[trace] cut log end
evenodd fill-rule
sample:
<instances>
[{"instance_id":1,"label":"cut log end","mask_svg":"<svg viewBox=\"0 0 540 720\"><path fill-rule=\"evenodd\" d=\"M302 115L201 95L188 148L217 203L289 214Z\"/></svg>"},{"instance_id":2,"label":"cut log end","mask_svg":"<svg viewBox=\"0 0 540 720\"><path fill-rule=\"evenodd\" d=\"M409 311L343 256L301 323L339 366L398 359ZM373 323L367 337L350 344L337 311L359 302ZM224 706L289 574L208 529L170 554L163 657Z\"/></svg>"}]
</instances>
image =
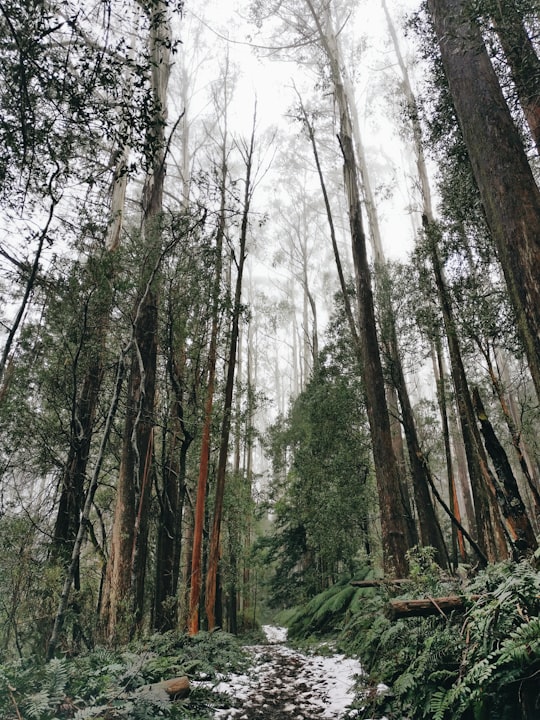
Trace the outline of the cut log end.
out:
<instances>
[{"instance_id":1,"label":"cut log end","mask_svg":"<svg viewBox=\"0 0 540 720\"><path fill-rule=\"evenodd\" d=\"M179 699L187 697L190 692L190 684L187 675L172 679L163 681L163 688L172 699Z\"/></svg>"}]
</instances>

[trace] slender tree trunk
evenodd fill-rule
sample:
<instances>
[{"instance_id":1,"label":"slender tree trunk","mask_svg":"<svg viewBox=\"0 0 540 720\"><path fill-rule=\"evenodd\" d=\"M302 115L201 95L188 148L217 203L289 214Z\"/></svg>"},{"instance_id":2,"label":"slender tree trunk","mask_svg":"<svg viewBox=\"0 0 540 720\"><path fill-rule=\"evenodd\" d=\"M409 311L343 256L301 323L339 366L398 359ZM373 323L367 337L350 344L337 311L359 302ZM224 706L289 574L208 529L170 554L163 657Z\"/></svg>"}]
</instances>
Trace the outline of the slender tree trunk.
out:
<instances>
[{"instance_id":1,"label":"slender tree trunk","mask_svg":"<svg viewBox=\"0 0 540 720\"><path fill-rule=\"evenodd\" d=\"M198 634L200 621L199 612L202 583L202 550L207 488L209 473L210 447L213 403L214 399L219 321L219 301L223 268L222 264L223 242L226 226L226 187L228 170L227 166L226 131L223 140L222 150L220 215L216 238L216 259L214 285L212 297L212 321L208 361L208 378L205 403L198 480L194 518L190 583L188 630L191 635Z\"/></svg>"},{"instance_id":2,"label":"slender tree trunk","mask_svg":"<svg viewBox=\"0 0 540 720\"><path fill-rule=\"evenodd\" d=\"M434 509L429 487L433 485L433 479L429 465L422 451L417 433L412 409L406 385L402 367L397 351L397 338L395 334L395 328L392 323L390 343L391 347L391 370L393 382L397 390L399 400L402 411L404 428L409 454L409 459L413 481L413 486L417 512L420 541L423 546L432 546L436 551L436 561L442 568L447 568L449 564L448 553L439 522Z\"/></svg>"},{"instance_id":3,"label":"slender tree trunk","mask_svg":"<svg viewBox=\"0 0 540 720\"><path fill-rule=\"evenodd\" d=\"M367 256L366 239L363 227L357 170L349 109L340 71L340 64L330 17L326 15L326 31L310 0L306 1L318 29L320 40L329 61L334 93L339 110L340 120L339 139L343 156L345 189L348 205L353 257L356 279L359 326L362 356L362 371L364 380L367 411L371 434L381 520L384 570L389 574L394 573L403 577L407 572L406 552L411 546L412 539L409 535L404 508L401 499L401 480L393 447L376 326L371 277Z\"/></svg>"},{"instance_id":4,"label":"slender tree trunk","mask_svg":"<svg viewBox=\"0 0 540 720\"><path fill-rule=\"evenodd\" d=\"M356 356L360 367L362 363L362 349L346 283L337 242L332 212L319 158L313 125L310 121L299 96L301 110L311 143L326 211L335 262L341 289L343 302ZM400 477L405 478L405 464L403 448L403 443L400 425L397 415L397 398L394 391L388 394L389 402L393 401L390 407L390 419L392 439L392 444L400 470ZM417 543L416 527L410 506L410 500L405 485L401 482L401 498L405 513L411 544Z\"/></svg>"},{"instance_id":5,"label":"slender tree trunk","mask_svg":"<svg viewBox=\"0 0 540 720\"><path fill-rule=\"evenodd\" d=\"M373 253L375 269L375 290L379 311L383 319L382 324L390 336L396 337L394 311L388 294L385 298L383 289L389 285L387 264L383 248L380 225L359 123L353 87L346 66L342 64L341 69L344 93L348 103L356 161L360 180L360 190L362 194L369 228L369 238ZM398 391L392 382L387 382L385 386L386 400L388 410L393 447L400 478L401 496L411 540L415 545L418 541L418 533L411 507L411 501L407 478L404 443L400 419ZM434 526L438 524L431 504L419 513L419 524L431 517L430 525ZM397 339L390 352L391 362L395 367L402 365ZM420 472L420 476L413 475L413 485L420 483L427 488L426 478L420 466L415 469ZM333 37L338 58L343 56L339 35ZM405 401L411 406L405 381L401 388L401 395L407 394ZM412 412L408 419L413 426L411 432L417 436L414 417ZM424 491L412 489L417 496L421 496ZM424 528L423 535L430 535L430 531ZM401 366L398 370L405 379ZM408 447L409 457L412 450Z\"/></svg>"},{"instance_id":6,"label":"slender tree trunk","mask_svg":"<svg viewBox=\"0 0 540 720\"><path fill-rule=\"evenodd\" d=\"M441 418L445 450L445 455L447 472L449 504L450 510L461 524L461 516L455 479L450 436L450 430L446 398L445 377L440 339L437 338L436 345L432 350L433 366L437 390L437 397ZM458 564L458 547L461 561L465 563L466 557L463 532L452 523L452 563L455 568Z\"/></svg>"},{"instance_id":7,"label":"slender tree trunk","mask_svg":"<svg viewBox=\"0 0 540 720\"><path fill-rule=\"evenodd\" d=\"M240 316L243 273L245 262L250 205L253 191L252 180L255 140L255 112L249 147L245 148L246 176L245 180L244 201L240 234L240 242L237 260L237 270L229 351L220 446L216 479L214 510L210 538L209 556L206 582L205 607L209 630L215 629L219 598L218 591L218 578L221 530L231 418Z\"/></svg>"},{"instance_id":8,"label":"slender tree trunk","mask_svg":"<svg viewBox=\"0 0 540 720\"><path fill-rule=\"evenodd\" d=\"M96 408L104 370L103 357L103 345L99 342L100 346L88 369L78 398L73 411L69 451L61 482L61 489L55 525L51 558L57 560L71 558L73 547L77 534L80 521L80 514L84 501L86 470L94 424Z\"/></svg>"},{"instance_id":9,"label":"slender tree trunk","mask_svg":"<svg viewBox=\"0 0 540 720\"><path fill-rule=\"evenodd\" d=\"M77 535L73 547L70 565L67 569L63 587L58 606L53 627L47 649L47 659L53 659L60 639L69 602L70 594L79 564L81 549L86 536L93 502L99 483L99 479L106 449L118 406L124 377L124 360L132 342L131 340L126 349L122 352L118 363L114 394L109 409L93 473L86 496Z\"/></svg>"},{"instance_id":10,"label":"slender tree trunk","mask_svg":"<svg viewBox=\"0 0 540 720\"><path fill-rule=\"evenodd\" d=\"M507 557L503 531L497 506L495 500L496 494L494 481L490 474L477 426L471 397L463 364L451 306L448 296L438 253L436 236L437 230L434 224L429 224L425 217L425 228L430 246L430 255L450 352L451 370L458 407L474 502L478 544L490 563Z\"/></svg>"},{"instance_id":11,"label":"slender tree trunk","mask_svg":"<svg viewBox=\"0 0 540 720\"><path fill-rule=\"evenodd\" d=\"M87 268L95 285L86 305L84 314L85 318L80 344L73 369L74 384L77 386L79 365L81 360L88 356L88 362L80 388L75 387L70 430L70 442L61 482L60 493L51 552L51 559L69 562L80 523L80 514L84 503L87 465L88 463L98 401L105 368L106 341L109 328L112 297L112 289L110 256L103 258L90 258ZM78 577L74 583L78 588Z\"/></svg>"},{"instance_id":12,"label":"slender tree trunk","mask_svg":"<svg viewBox=\"0 0 540 720\"><path fill-rule=\"evenodd\" d=\"M540 195L520 139L484 45L481 34L471 15L470 4L464 0L427 0L439 43L443 65L458 118L484 208L488 225L496 245L511 301L516 315L518 331L522 341L537 394L540 398L540 284L537 279L540 265Z\"/></svg>"},{"instance_id":13,"label":"slender tree trunk","mask_svg":"<svg viewBox=\"0 0 540 720\"><path fill-rule=\"evenodd\" d=\"M405 554L411 543L408 532L401 496L399 472L394 452L384 389L384 382L376 329L371 279L362 224L360 202L358 195L354 152L350 136L346 132L346 126L343 122L340 138L344 159L345 182L348 196L353 254L356 271L357 295L359 310L359 332L362 350L362 368L365 386L366 402L373 446L373 452L379 497L385 570L389 575L393 572L402 577L408 572Z\"/></svg>"},{"instance_id":14,"label":"slender tree trunk","mask_svg":"<svg viewBox=\"0 0 540 720\"><path fill-rule=\"evenodd\" d=\"M174 629L177 625L177 595L182 532L182 520L186 478L186 457L193 438L185 426L183 403L183 369L185 365L185 348L176 349L172 329L173 321L172 315L169 319L169 346L168 371L172 387L173 396L170 413L171 419L166 446L166 457L163 469L163 487L159 497L160 509L160 517L158 527L153 622L153 626L161 632Z\"/></svg>"},{"instance_id":15,"label":"slender tree trunk","mask_svg":"<svg viewBox=\"0 0 540 720\"><path fill-rule=\"evenodd\" d=\"M122 455L118 481L110 551L102 612L103 629L108 640L112 640L134 630L141 620L141 606L146 550L147 511L150 497L153 448L153 409L155 385L157 303L155 293L150 288L139 302L139 311L134 327L134 342L127 393L127 403Z\"/></svg>"}]
</instances>

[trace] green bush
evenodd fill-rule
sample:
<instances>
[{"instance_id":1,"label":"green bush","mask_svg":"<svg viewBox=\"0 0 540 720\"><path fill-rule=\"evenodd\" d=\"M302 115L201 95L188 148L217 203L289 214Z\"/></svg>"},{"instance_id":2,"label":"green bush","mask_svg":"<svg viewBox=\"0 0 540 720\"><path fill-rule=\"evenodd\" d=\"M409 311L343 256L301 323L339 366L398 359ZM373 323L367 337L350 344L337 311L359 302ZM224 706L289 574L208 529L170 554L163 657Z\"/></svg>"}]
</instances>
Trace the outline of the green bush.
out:
<instances>
[{"instance_id":1,"label":"green bush","mask_svg":"<svg viewBox=\"0 0 540 720\"><path fill-rule=\"evenodd\" d=\"M383 596L360 609L344 627L342 637L349 650L357 653L369 675L358 694L366 698L364 702L366 717L380 712L390 720L405 718L441 720L531 720L540 717L540 618L540 576L529 562L497 564L480 573L463 591L470 599L465 614L453 613L446 617L409 618L391 622L383 613L388 597ZM448 594L448 583L433 584L433 578L429 578L427 596ZM388 693L369 693L368 688L379 681L391 687ZM406 597L421 596L421 583L415 583Z\"/></svg>"},{"instance_id":2,"label":"green bush","mask_svg":"<svg viewBox=\"0 0 540 720\"><path fill-rule=\"evenodd\" d=\"M328 637L337 638L338 648L360 659L367 674L359 679L356 706L363 717L385 717L389 720L415 719L445 720L537 720L540 716L540 576L531 562L503 563L488 567L464 586L458 579L446 576L434 563L429 547L409 552L410 583L397 589L389 583L376 588L356 588L344 581L333 586L297 609L288 619L289 636L293 641L320 640ZM408 599L462 594L465 598L465 612L421 618L413 617L392 621L385 614L389 599L397 593ZM384 693L373 690L380 682L389 687Z\"/></svg>"},{"instance_id":3,"label":"green bush","mask_svg":"<svg viewBox=\"0 0 540 720\"><path fill-rule=\"evenodd\" d=\"M0 717L4 720L58 720L95 718L101 720L148 720L158 718L170 718L174 720L201 720L213 717L216 698L209 690L194 688L189 698L173 702L163 693L145 691L145 686L182 675L192 678L216 679L217 674L245 670L247 659L238 639L224 632L202 633L194 637L171 632L163 635L153 635L128 647L117 650L100 648L73 658L55 659L47 664L30 659L0 665Z\"/></svg>"}]
</instances>

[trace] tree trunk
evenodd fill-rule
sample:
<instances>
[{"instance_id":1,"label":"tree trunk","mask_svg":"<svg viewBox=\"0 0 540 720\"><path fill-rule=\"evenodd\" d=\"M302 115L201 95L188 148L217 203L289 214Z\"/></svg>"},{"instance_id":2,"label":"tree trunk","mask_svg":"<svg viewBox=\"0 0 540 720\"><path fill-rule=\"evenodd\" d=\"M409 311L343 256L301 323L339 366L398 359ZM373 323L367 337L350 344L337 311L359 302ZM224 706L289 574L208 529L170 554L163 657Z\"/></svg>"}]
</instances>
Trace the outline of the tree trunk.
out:
<instances>
[{"instance_id":1,"label":"tree trunk","mask_svg":"<svg viewBox=\"0 0 540 720\"><path fill-rule=\"evenodd\" d=\"M353 258L355 268L362 365L367 410L372 440L373 453L379 500L383 550L383 562L386 574L397 573L400 577L407 574L406 552L411 546L404 508L401 499L401 481L393 447L376 326L371 277L367 256L366 239L363 227L357 170L348 102L341 77L340 64L330 17L326 14L326 30L310 0L306 1L318 30L321 43L329 61L334 93L339 110L340 122L339 139L343 156L345 189L348 205Z\"/></svg>"},{"instance_id":2,"label":"tree trunk","mask_svg":"<svg viewBox=\"0 0 540 720\"><path fill-rule=\"evenodd\" d=\"M468 605L481 597L476 595L468 598L456 596L452 596L410 600L391 600L388 605L386 615L393 620L408 617L422 617L434 615L441 615L446 618L446 613L451 612L464 612L468 609Z\"/></svg>"},{"instance_id":3,"label":"tree trunk","mask_svg":"<svg viewBox=\"0 0 540 720\"><path fill-rule=\"evenodd\" d=\"M439 43L443 65L458 118L484 208L488 225L496 245L511 301L516 315L518 331L522 341L537 394L540 398L540 284L537 279L540 265L540 195L520 139L484 45L480 31L471 16L470 4L464 0L427 0Z\"/></svg>"},{"instance_id":4,"label":"tree trunk","mask_svg":"<svg viewBox=\"0 0 540 720\"><path fill-rule=\"evenodd\" d=\"M132 341L132 339L119 358L114 392L109 409L98 454L93 473L86 496L77 535L73 547L70 565L67 570L52 630L47 649L47 659L53 659L59 642L69 601L71 590L77 571L82 546L86 537L91 509L98 486L102 466L106 449L118 406L124 377L124 360Z\"/></svg>"},{"instance_id":5,"label":"tree trunk","mask_svg":"<svg viewBox=\"0 0 540 720\"><path fill-rule=\"evenodd\" d=\"M540 61L524 23L523 17L516 5L515 0L499 0L493 4L492 16L495 30L498 36L509 67L519 100L537 150L540 151Z\"/></svg>"},{"instance_id":6,"label":"tree trunk","mask_svg":"<svg viewBox=\"0 0 540 720\"><path fill-rule=\"evenodd\" d=\"M55 525L51 558L55 560L68 560L71 556L80 521L80 514L84 501L86 472L94 424L96 408L104 370L103 354L104 350L103 336L92 340L98 344L97 351L91 361L82 385L81 390L73 411L68 455L62 477L60 496Z\"/></svg>"},{"instance_id":7,"label":"tree trunk","mask_svg":"<svg viewBox=\"0 0 540 720\"><path fill-rule=\"evenodd\" d=\"M239 249L237 259L237 270L229 351L220 445L216 481L214 509L210 539L209 556L206 582L205 607L209 630L215 629L218 606L218 580L221 530L231 418L240 316L243 273L245 262L248 225L251 199L253 194L252 177L255 143L255 112L249 147L244 148L245 154L246 173Z\"/></svg>"},{"instance_id":8,"label":"tree trunk","mask_svg":"<svg viewBox=\"0 0 540 720\"><path fill-rule=\"evenodd\" d=\"M173 398L170 411L171 417L169 436L166 451L166 458L163 470L163 487L159 498L160 508L160 515L158 527L153 622L154 628L161 632L175 629L177 625L177 596L182 534L183 509L185 493L187 453L193 439L184 423L182 371L173 357L169 357L168 370L173 390ZM169 354L174 352L174 343L172 335L172 316L170 322ZM184 353L183 349L177 353L183 358ZM181 360L179 365L183 367L185 361Z\"/></svg>"},{"instance_id":9,"label":"tree trunk","mask_svg":"<svg viewBox=\"0 0 540 720\"><path fill-rule=\"evenodd\" d=\"M437 237L438 229L424 217L425 229L430 248L431 260L450 353L451 371L458 407L474 503L478 543L489 562L494 562L507 556L502 525L495 499L496 494L493 479L490 474L477 426L455 326L452 308L448 296L437 247Z\"/></svg>"},{"instance_id":10,"label":"tree trunk","mask_svg":"<svg viewBox=\"0 0 540 720\"><path fill-rule=\"evenodd\" d=\"M449 504L450 510L461 524L461 514L459 506L457 490L454 473L454 465L450 437L450 430L447 406L445 383L445 377L442 358L442 350L439 338L437 338L435 350L432 346L432 358L437 390L437 397L441 419L445 450L446 467L447 471ZM458 565L458 547L459 549L459 557L462 562L466 562L466 553L462 531L452 524L452 562L455 569Z\"/></svg>"},{"instance_id":11,"label":"tree trunk","mask_svg":"<svg viewBox=\"0 0 540 720\"><path fill-rule=\"evenodd\" d=\"M201 445L197 491L195 504L190 581L190 590L188 624L188 631L192 636L198 633L200 620L199 613L202 578L202 547L209 468L211 431L217 357L217 348L219 324L219 300L223 268L222 264L223 242L226 226L227 160L226 138L227 134L225 129L222 145L220 203L220 211L216 239L215 277L212 298L212 321L208 359L208 375Z\"/></svg>"},{"instance_id":12,"label":"tree trunk","mask_svg":"<svg viewBox=\"0 0 540 720\"><path fill-rule=\"evenodd\" d=\"M118 482L110 552L104 594L104 603L101 609L103 630L107 639L111 640L132 632L141 619L140 615L146 553L147 513L151 487L151 478L153 423L153 408L155 388L155 368L157 352L156 326L157 320L157 307L155 293L149 289L140 301L134 328L134 344L127 393L127 404L123 438L123 447ZM121 619L127 621L127 625L120 623Z\"/></svg>"},{"instance_id":13,"label":"tree trunk","mask_svg":"<svg viewBox=\"0 0 540 720\"><path fill-rule=\"evenodd\" d=\"M153 457L153 438L155 383L157 361L158 303L158 270L162 260L161 239L161 217L166 166L165 159L165 131L167 116L167 94L171 40L170 25L165 0L158 0L152 5L150 22L151 84L155 105L153 122L149 124L147 132L148 147L151 154L151 168L146 175L142 193L141 241L148 244L148 255L143 261L142 285L133 322L134 338L123 439L122 457L119 474L110 553L101 615L102 625L106 638L111 640L127 632L132 636L140 627L142 621L147 549L147 543ZM122 628L119 620L123 617L124 622Z\"/></svg>"},{"instance_id":14,"label":"tree trunk","mask_svg":"<svg viewBox=\"0 0 540 720\"><path fill-rule=\"evenodd\" d=\"M418 521L420 545L433 547L436 551L435 561L443 568L447 568L449 564L448 552L434 508L430 492L430 487L433 483L430 467L422 451L417 433L413 412L397 348L397 340L394 323L392 323L390 340L391 350L391 372L394 385L397 390L399 400L402 410L403 422L408 449Z\"/></svg>"},{"instance_id":15,"label":"tree trunk","mask_svg":"<svg viewBox=\"0 0 540 720\"><path fill-rule=\"evenodd\" d=\"M478 389L476 386L473 390L473 403L480 424L485 445L500 483L501 511L504 518L514 553L514 559L519 560L535 551L538 546L535 536L518 488L517 482L515 478L506 453L499 440L488 417L482 402Z\"/></svg>"}]
</instances>

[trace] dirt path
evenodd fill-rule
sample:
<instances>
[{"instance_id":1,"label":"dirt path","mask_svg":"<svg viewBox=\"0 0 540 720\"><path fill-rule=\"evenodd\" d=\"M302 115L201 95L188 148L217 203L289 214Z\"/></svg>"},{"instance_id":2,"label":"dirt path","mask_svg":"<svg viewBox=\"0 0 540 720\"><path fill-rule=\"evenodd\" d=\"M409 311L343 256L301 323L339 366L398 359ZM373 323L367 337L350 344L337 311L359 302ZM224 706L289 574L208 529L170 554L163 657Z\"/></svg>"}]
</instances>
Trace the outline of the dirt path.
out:
<instances>
[{"instance_id":1,"label":"dirt path","mask_svg":"<svg viewBox=\"0 0 540 720\"><path fill-rule=\"evenodd\" d=\"M355 675L362 672L358 662L340 655L324 656L308 656L295 651L283 644L284 637L280 629L268 627L264 629L270 644L254 646L247 648L253 655L252 671L249 675L233 676L215 689L233 695L235 707L216 711L216 720L318 720L327 719L338 720L346 716L346 709L354 697L351 691Z\"/></svg>"}]
</instances>

